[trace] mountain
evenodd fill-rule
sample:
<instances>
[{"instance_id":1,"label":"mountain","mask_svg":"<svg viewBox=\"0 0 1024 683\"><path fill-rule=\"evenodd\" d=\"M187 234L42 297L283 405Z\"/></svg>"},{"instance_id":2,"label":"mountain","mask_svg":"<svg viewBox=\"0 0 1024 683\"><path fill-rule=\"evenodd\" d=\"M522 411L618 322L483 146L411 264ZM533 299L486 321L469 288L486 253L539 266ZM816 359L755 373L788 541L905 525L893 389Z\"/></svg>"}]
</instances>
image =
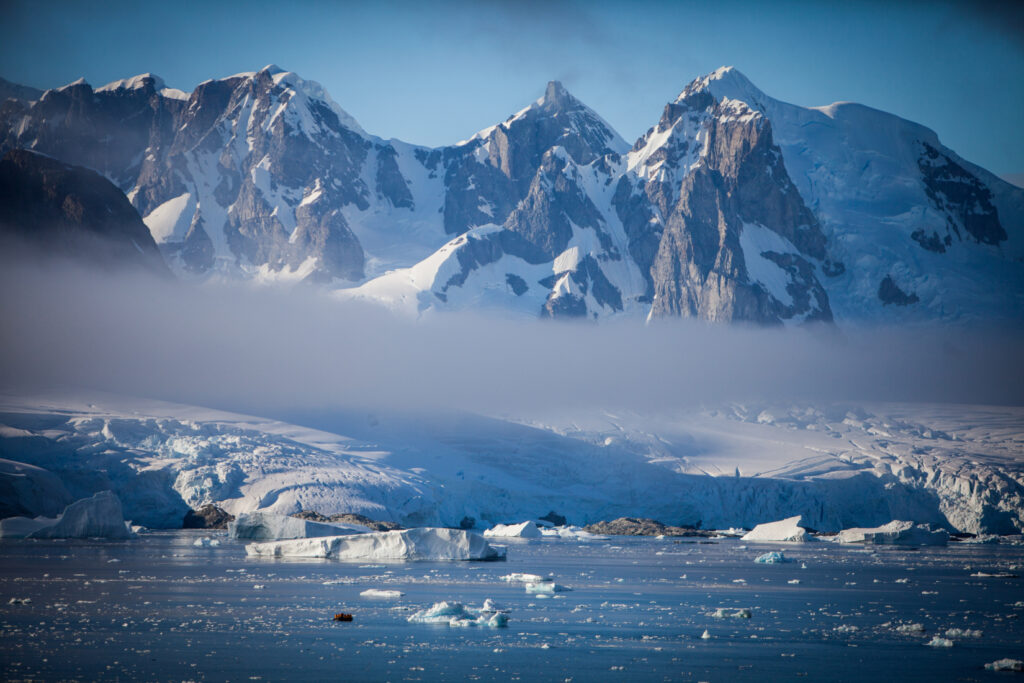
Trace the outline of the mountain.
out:
<instances>
[{"instance_id":1,"label":"mountain","mask_svg":"<svg viewBox=\"0 0 1024 683\"><path fill-rule=\"evenodd\" d=\"M547 153L526 199L503 223L475 228L415 266L373 280L346 293L416 310L487 305L541 315L601 317L627 315L661 318L682 317L767 324L836 320L844 322L973 319L1020 319L1024 310L1024 192L958 157L927 128L854 103L807 109L768 98L735 69L722 68L689 84L629 152L582 163L553 148Z\"/></svg>"},{"instance_id":2,"label":"mountain","mask_svg":"<svg viewBox=\"0 0 1024 683\"><path fill-rule=\"evenodd\" d=\"M32 255L59 256L108 268L136 268L166 276L170 274L147 227L122 193L102 176L88 169L69 165L57 160L24 150L12 150L0 158L0 235L7 258L15 249L22 258L27 249Z\"/></svg>"},{"instance_id":3,"label":"mountain","mask_svg":"<svg viewBox=\"0 0 1024 683\"><path fill-rule=\"evenodd\" d=\"M455 145L431 149L369 135L315 83L272 66L201 84L190 94L170 89L149 73L94 89L83 81L43 93L36 101L8 101L0 111L0 149L26 147L103 173L129 196L175 271L190 277L237 276L267 280L317 279L344 296L367 299L412 312L486 307L530 316L657 319L679 317L761 323L1020 319L1024 310L1024 192L957 156L923 126L854 103L807 109L769 98L734 68L722 68L687 85L651 129L630 147L602 118L554 81L541 98L515 115Z\"/></svg>"}]
</instances>

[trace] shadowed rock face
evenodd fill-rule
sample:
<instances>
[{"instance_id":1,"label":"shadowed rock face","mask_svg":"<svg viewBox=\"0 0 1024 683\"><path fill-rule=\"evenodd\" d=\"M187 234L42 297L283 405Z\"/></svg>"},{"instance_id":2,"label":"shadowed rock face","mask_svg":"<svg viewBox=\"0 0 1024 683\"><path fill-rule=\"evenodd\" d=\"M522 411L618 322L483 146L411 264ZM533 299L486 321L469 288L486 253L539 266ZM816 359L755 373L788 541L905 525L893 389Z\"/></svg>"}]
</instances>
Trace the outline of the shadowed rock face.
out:
<instances>
[{"instance_id":1,"label":"shadowed rock face","mask_svg":"<svg viewBox=\"0 0 1024 683\"><path fill-rule=\"evenodd\" d=\"M947 156L927 143L921 143L922 150L918 163L929 199L946 217L945 233L941 238L937 231L929 235L916 233L912 236L924 248L941 253L950 245L954 235L961 240L970 238L979 243L994 245L1006 240L1008 235L1000 222L997 209L992 203L992 193L979 179Z\"/></svg>"},{"instance_id":2,"label":"shadowed rock face","mask_svg":"<svg viewBox=\"0 0 1024 683\"><path fill-rule=\"evenodd\" d=\"M97 173L24 150L12 150L0 160L0 231L5 243L47 255L56 255L107 268L138 268L166 276L170 274L148 229L122 192Z\"/></svg>"}]
</instances>

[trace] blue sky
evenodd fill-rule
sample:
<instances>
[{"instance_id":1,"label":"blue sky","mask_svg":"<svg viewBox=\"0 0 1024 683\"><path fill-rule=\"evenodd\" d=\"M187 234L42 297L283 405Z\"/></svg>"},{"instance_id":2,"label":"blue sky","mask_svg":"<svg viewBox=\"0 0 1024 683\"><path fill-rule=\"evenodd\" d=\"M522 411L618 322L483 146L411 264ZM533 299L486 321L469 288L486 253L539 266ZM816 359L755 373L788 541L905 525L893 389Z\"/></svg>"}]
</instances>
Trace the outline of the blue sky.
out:
<instances>
[{"instance_id":1,"label":"blue sky","mask_svg":"<svg viewBox=\"0 0 1024 683\"><path fill-rule=\"evenodd\" d=\"M429 145L450 144L501 120L542 94L546 80L559 79L631 142L657 121L662 109L690 80L725 64L735 65L768 95L806 106L848 99L889 111L934 128L942 141L968 159L1001 174L1024 173L1024 3L892 2L547 2L540 0L481 2L91 2L0 2L0 77L38 87L54 87L83 76L94 86L149 70L163 77L170 86L190 91L198 82L274 63L320 83L371 133Z\"/></svg>"}]
</instances>

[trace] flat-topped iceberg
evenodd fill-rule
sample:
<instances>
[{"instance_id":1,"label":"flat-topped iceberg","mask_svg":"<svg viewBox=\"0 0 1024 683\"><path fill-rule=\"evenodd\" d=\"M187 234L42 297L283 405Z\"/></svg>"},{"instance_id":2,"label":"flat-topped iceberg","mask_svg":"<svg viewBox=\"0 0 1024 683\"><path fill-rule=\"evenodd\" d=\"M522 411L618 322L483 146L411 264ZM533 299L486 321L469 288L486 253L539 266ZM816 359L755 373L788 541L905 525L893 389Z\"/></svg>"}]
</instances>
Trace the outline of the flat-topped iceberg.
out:
<instances>
[{"instance_id":1,"label":"flat-topped iceberg","mask_svg":"<svg viewBox=\"0 0 1024 683\"><path fill-rule=\"evenodd\" d=\"M492 546L481 536L464 530L441 528L416 528L412 529L351 535L289 540L250 544L246 546L247 555L255 557L296 558L326 558L342 560L402 561L433 560L445 561L478 560L500 560L505 558L505 548Z\"/></svg>"},{"instance_id":2,"label":"flat-topped iceberg","mask_svg":"<svg viewBox=\"0 0 1024 683\"><path fill-rule=\"evenodd\" d=\"M79 500L67 506L61 515L55 518L38 517L33 519L22 517L9 518L0 521L0 538L91 538L128 539L134 536L129 524L124 520L121 503L117 496L110 491L102 491L89 498Z\"/></svg>"},{"instance_id":3,"label":"flat-topped iceberg","mask_svg":"<svg viewBox=\"0 0 1024 683\"><path fill-rule=\"evenodd\" d=\"M758 524L754 529L743 536L742 540L746 541L769 542L806 542L812 540L805 529L799 525L803 516L799 515L778 521L769 523Z\"/></svg>"},{"instance_id":4,"label":"flat-topped iceberg","mask_svg":"<svg viewBox=\"0 0 1024 683\"><path fill-rule=\"evenodd\" d=\"M324 537L366 533L372 531L368 527L356 524L324 523L283 515L265 512L256 511L241 514L234 520L228 523L229 536L234 539L266 541Z\"/></svg>"},{"instance_id":5,"label":"flat-topped iceberg","mask_svg":"<svg viewBox=\"0 0 1024 683\"><path fill-rule=\"evenodd\" d=\"M908 521L894 520L882 526L873 528L854 528L842 530L834 539L839 543L855 543L920 546L947 546L950 537L947 531L941 529L933 530L928 523L918 524Z\"/></svg>"},{"instance_id":6,"label":"flat-topped iceberg","mask_svg":"<svg viewBox=\"0 0 1024 683\"><path fill-rule=\"evenodd\" d=\"M486 537L519 538L542 538L542 532L533 521L527 521L517 524L497 524L493 528L485 530L483 534Z\"/></svg>"}]
</instances>

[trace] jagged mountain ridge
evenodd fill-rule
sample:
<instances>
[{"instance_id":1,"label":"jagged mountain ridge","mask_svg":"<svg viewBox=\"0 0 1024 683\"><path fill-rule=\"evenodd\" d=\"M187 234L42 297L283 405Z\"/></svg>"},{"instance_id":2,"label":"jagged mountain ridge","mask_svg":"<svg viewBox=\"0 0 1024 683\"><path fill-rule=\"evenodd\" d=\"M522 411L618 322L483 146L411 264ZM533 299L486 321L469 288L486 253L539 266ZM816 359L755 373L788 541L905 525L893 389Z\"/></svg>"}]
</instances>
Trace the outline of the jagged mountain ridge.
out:
<instances>
[{"instance_id":1,"label":"jagged mountain ridge","mask_svg":"<svg viewBox=\"0 0 1024 683\"><path fill-rule=\"evenodd\" d=\"M552 316L694 317L720 321L778 322L996 317L1019 319L1022 309L1021 225L1024 220L1024 193L954 155L929 129L850 103L810 110L770 99L731 67L697 79L666 107L660 121L630 149L609 125L555 82L532 106L456 145L433 149L370 136L316 84L272 67L201 84L190 94L173 91L149 73L95 89L82 82L44 93L35 103L8 101L0 112L2 147L28 147L102 171L127 193L176 270L204 275L220 273L270 279L318 278L332 283L342 296L366 298L415 312L481 306Z\"/></svg>"}]
</instances>

